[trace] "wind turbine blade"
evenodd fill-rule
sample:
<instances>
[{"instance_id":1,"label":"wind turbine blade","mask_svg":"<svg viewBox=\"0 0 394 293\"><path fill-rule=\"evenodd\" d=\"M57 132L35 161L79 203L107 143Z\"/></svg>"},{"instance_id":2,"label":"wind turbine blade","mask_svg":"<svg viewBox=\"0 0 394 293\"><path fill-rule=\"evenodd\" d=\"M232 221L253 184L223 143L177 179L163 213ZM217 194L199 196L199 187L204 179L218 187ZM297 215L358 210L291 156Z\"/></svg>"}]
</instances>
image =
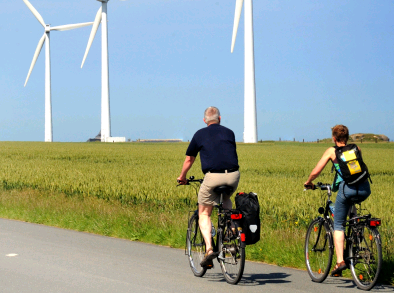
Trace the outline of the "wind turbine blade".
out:
<instances>
[{"instance_id":1,"label":"wind turbine blade","mask_svg":"<svg viewBox=\"0 0 394 293\"><path fill-rule=\"evenodd\" d=\"M33 14L42 25L45 29L46 26L44 21L42 17L38 12L28 0L23 0L24 2L31 11Z\"/></svg>"},{"instance_id":2,"label":"wind turbine blade","mask_svg":"<svg viewBox=\"0 0 394 293\"><path fill-rule=\"evenodd\" d=\"M233 32L232 39L231 52L232 54L234 49L237 33L239 24L242 10L243 4L243 0L237 0L236 3L235 13L234 22Z\"/></svg>"},{"instance_id":3,"label":"wind turbine blade","mask_svg":"<svg viewBox=\"0 0 394 293\"><path fill-rule=\"evenodd\" d=\"M83 27L92 25L94 23L92 22L88 22L86 23L73 24L67 25L57 26L55 27L51 27L51 32L52 30L57 31L63 31L70 30Z\"/></svg>"},{"instance_id":4,"label":"wind turbine blade","mask_svg":"<svg viewBox=\"0 0 394 293\"><path fill-rule=\"evenodd\" d=\"M43 46L44 42L46 38L46 33L44 33L44 34L40 40L39 39L38 45L35 52L28 74L24 85L25 87L29 79L31 73L33 69L39 55Z\"/></svg>"},{"instance_id":5,"label":"wind turbine blade","mask_svg":"<svg viewBox=\"0 0 394 293\"><path fill-rule=\"evenodd\" d=\"M85 53L81 66L82 69L89 51L95 36L99 27L100 23L102 19L102 8L101 6L96 15L95 20L93 24L92 30L90 35Z\"/></svg>"}]
</instances>

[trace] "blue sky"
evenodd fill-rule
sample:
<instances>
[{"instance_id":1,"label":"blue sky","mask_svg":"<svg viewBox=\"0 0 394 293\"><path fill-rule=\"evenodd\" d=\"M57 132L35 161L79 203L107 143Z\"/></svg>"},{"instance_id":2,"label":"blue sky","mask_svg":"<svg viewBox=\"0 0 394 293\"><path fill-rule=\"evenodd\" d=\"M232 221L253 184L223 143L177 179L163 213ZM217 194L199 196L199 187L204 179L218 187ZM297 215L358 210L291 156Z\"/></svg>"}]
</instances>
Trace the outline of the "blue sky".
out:
<instances>
[{"instance_id":1,"label":"blue sky","mask_svg":"<svg viewBox=\"0 0 394 293\"><path fill-rule=\"evenodd\" d=\"M254 0L254 23L258 134L258 140L313 140L330 137L330 127L336 124L346 124L352 133L358 132L384 134L394 140L394 58L394 1L272 1ZM212 105L220 108L224 125L234 130L237 141L243 140L243 15L234 52L230 53L235 1L223 0L110 0L108 4L109 31L111 122L112 136L124 136L133 140L140 138L181 138L188 141L197 129L204 127L202 119L205 108ZM0 48L0 141L44 141L44 47L33 71L27 86L23 87L36 46L44 30L22 0L2 2L0 29L2 44ZM100 131L101 69L101 30L97 33L83 70L80 66L91 28L87 27L75 30L51 33L53 132L54 141L85 141ZM29 0L47 22L54 26L75 23L93 21L101 3L93 0Z\"/></svg>"}]
</instances>

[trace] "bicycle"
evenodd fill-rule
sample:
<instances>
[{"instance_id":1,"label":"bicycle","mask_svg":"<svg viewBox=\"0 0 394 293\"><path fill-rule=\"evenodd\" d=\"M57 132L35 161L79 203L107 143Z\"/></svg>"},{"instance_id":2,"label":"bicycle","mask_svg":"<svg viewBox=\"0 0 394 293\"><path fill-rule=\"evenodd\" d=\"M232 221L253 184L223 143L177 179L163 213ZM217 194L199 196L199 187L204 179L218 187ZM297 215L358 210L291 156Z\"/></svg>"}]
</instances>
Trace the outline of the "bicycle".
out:
<instances>
[{"instance_id":1,"label":"bicycle","mask_svg":"<svg viewBox=\"0 0 394 293\"><path fill-rule=\"evenodd\" d=\"M245 262L245 236L242 232L241 222L242 214L236 210L227 210L223 208L223 196L233 192L232 186L219 186L214 189L215 193L220 194L220 204L213 207L217 209L218 220L217 229L212 225L212 242L214 251L220 252L217 258L225 279L229 283L235 285L241 280L243 274ZM199 227L199 217L198 210L189 212L189 216L185 252L188 257L190 266L193 273L196 277L203 277L207 270L211 268L206 266L202 267L200 264L204 257L206 249L205 242ZM187 181L186 185L190 185L195 182L195 189L198 195L198 188L204 179L195 179L192 175ZM216 233L216 242L214 238Z\"/></svg>"},{"instance_id":2,"label":"bicycle","mask_svg":"<svg viewBox=\"0 0 394 293\"><path fill-rule=\"evenodd\" d=\"M375 284L377 280L381 269L382 259L381 239L377 228L381 225L381 220L376 218L372 218L370 214L358 216L358 212L363 211L361 208L361 202L354 202L349 212L349 218L344 225L346 229L345 236L345 244L344 259L358 288L364 290L370 290ZM322 216L312 220L307 231L305 243L305 260L308 273L314 282L323 282L327 277L332 264L334 249L333 237L334 227L333 225L334 209L330 198L332 194L330 184L323 184L319 182L313 189L320 189L321 191L327 191L327 200L322 192L322 199L324 207L319 207L318 211Z\"/></svg>"}]
</instances>

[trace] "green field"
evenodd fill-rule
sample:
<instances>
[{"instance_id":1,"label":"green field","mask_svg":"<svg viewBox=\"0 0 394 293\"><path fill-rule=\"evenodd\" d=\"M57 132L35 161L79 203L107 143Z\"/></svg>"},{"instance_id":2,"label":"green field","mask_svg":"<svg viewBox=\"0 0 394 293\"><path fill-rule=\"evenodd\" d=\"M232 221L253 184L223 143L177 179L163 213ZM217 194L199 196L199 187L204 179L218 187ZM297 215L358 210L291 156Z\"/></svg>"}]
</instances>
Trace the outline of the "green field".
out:
<instances>
[{"instance_id":1,"label":"green field","mask_svg":"<svg viewBox=\"0 0 394 293\"><path fill-rule=\"evenodd\" d=\"M176 187L176 179L180 172L188 143L127 143L123 144L0 142L0 216L4 218L17 219L83 231L177 247L184 247L188 211L195 209L196 197L194 190L188 186ZM252 191L258 194L261 207L262 231L261 240L257 245L247 247L247 258L285 266L304 268L303 246L306 229L310 220L318 215L317 209L322 205L319 191L303 192L303 184L326 148L331 145L321 143L265 142L256 144L238 144L241 179L238 191ZM372 176L372 194L364 205L373 215L381 218L383 223L380 229L383 241L384 264L382 282L394 284L394 222L392 215L394 208L393 196L394 184L394 143L363 143L361 149ZM318 180L331 184L333 176L328 165ZM189 173L199 179L202 175L198 159Z\"/></svg>"}]
</instances>

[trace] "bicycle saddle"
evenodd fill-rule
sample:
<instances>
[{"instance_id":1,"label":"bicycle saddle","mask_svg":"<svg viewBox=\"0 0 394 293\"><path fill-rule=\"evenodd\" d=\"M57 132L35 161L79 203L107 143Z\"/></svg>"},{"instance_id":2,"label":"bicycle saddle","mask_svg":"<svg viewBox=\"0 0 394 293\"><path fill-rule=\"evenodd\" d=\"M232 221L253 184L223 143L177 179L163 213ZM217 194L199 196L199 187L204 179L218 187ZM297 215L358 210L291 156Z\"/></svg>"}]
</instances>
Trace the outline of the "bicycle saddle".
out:
<instances>
[{"instance_id":1,"label":"bicycle saddle","mask_svg":"<svg viewBox=\"0 0 394 293\"><path fill-rule=\"evenodd\" d=\"M221 186L219 186L214 189L214 192L218 194L229 195L233 192L233 187L225 185Z\"/></svg>"}]
</instances>

